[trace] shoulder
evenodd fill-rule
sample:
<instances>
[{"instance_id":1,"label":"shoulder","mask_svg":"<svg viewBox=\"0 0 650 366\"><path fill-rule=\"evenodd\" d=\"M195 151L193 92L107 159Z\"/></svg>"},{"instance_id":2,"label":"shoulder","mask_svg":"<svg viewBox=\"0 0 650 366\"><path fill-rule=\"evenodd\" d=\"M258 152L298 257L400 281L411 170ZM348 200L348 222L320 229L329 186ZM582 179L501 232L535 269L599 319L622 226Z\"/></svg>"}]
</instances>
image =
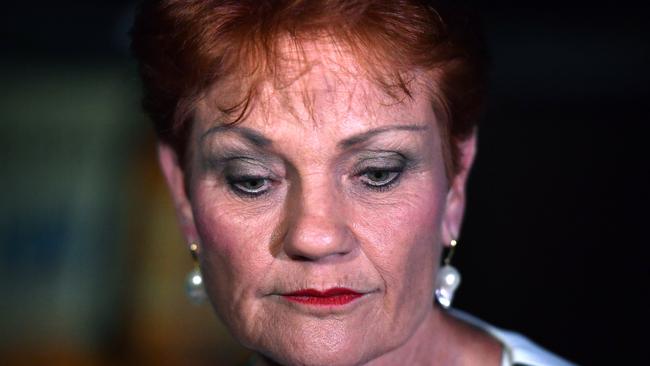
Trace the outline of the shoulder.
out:
<instances>
[{"instance_id":1,"label":"shoulder","mask_svg":"<svg viewBox=\"0 0 650 366\"><path fill-rule=\"evenodd\" d=\"M467 313L457 309L448 309L449 314L457 318L481 329L495 338L503 345L504 351L503 355L502 366L518 365L525 366L572 366L575 365L565 360L536 344L520 334L495 327Z\"/></svg>"}]
</instances>

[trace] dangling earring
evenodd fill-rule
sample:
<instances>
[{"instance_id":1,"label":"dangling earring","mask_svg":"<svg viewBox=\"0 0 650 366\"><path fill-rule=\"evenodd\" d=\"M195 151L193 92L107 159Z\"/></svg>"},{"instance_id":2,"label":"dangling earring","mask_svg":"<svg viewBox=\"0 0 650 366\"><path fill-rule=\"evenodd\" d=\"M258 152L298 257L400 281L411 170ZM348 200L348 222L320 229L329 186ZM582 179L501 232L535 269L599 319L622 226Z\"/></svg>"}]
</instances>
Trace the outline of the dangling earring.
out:
<instances>
[{"instance_id":1,"label":"dangling earring","mask_svg":"<svg viewBox=\"0 0 650 366\"><path fill-rule=\"evenodd\" d=\"M435 297L436 301L445 309L449 308L453 300L454 293L460 285L461 277L459 271L450 264L457 242L454 238L450 243L450 249L444 261L444 265L438 271L436 280Z\"/></svg>"},{"instance_id":2,"label":"dangling earring","mask_svg":"<svg viewBox=\"0 0 650 366\"><path fill-rule=\"evenodd\" d=\"M195 242L190 245L190 251L193 261L194 265L194 269L187 275L186 280L186 289L187 295L191 302L198 305L205 301L206 297L205 289L203 285L203 280L199 265L198 258L198 246Z\"/></svg>"}]
</instances>

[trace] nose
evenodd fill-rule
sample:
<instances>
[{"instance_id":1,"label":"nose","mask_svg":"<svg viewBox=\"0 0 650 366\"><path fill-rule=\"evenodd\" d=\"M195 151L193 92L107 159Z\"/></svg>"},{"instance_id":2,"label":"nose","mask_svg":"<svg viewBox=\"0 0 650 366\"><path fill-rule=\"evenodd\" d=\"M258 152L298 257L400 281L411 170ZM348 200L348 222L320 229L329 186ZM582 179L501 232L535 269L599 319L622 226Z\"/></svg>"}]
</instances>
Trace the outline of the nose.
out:
<instances>
[{"instance_id":1,"label":"nose","mask_svg":"<svg viewBox=\"0 0 650 366\"><path fill-rule=\"evenodd\" d=\"M283 245L283 249L287 256L293 260L327 262L339 260L345 258L354 251L355 245L354 237L349 229L344 204L337 193L335 187L329 188L327 184L305 182L292 189L288 197L290 201L287 207L288 227Z\"/></svg>"}]
</instances>

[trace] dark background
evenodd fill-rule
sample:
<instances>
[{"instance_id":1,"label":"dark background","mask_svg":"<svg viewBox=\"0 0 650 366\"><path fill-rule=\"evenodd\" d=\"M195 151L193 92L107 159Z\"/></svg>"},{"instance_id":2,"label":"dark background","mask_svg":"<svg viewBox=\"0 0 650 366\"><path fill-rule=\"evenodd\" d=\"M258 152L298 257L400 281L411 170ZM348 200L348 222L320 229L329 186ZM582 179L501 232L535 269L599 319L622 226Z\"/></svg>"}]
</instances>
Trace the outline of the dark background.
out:
<instances>
[{"instance_id":1,"label":"dark background","mask_svg":"<svg viewBox=\"0 0 650 366\"><path fill-rule=\"evenodd\" d=\"M466 221L454 261L464 277L455 305L501 327L513 329L574 362L586 365L640 364L647 360L650 263L648 231L650 116L648 112L650 52L647 9L632 2L611 3L552 1L530 1L513 5L502 1L468 2L482 14L493 60L490 102L480 132L479 154L469 183ZM140 364L145 363L198 364L239 362L247 356L227 339L212 334L222 332L207 309L195 310L182 303L182 275L190 268L155 161L153 133L138 108L138 83L126 36L133 10L132 1L88 1L4 3L0 20L2 56L0 63L0 148L3 170L2 208L0 212L0 289L6 298L0 308L0 356L13 364L34 364L46 359L51 364Z\"/></svg>"},{"instance_id":2,"label":"dark background","mask_svg":"<svg viewBox=\"0 0 650 366\"><path fill-rule=\"evenodd\" d=\"M500 325L518 330L571 360L586 365L641 364L647 362L650 256L647 230L650 178L648 139L650 116L648 112L650 51L647 10L632 3L538 1L500 7L499 1L478 6L482 12L494 61L491 100L480 136L478 160L469 185L469 207L457 263L466 277L456 304Z\"/></svg>"}]
</instances>

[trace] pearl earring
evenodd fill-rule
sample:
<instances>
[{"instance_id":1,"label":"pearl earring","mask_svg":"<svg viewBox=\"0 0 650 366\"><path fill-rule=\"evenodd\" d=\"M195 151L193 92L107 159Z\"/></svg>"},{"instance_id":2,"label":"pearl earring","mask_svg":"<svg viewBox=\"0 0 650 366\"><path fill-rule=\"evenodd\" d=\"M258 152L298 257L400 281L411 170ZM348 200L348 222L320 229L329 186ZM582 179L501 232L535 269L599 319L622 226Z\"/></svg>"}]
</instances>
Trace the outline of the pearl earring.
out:
<instances>
[{"instance_id":1,"label":"pearl earring","mask_svg":"<svg viewBox=\"0 0 650 366\"><path fill-rule=\"evenodd\" d=\"M450 307L453 300L454 293L460 285L461 277L459 271L450 264L457 242L454 238L450 243L450 249L444 261L444 265L438 271L436 280L435 297L436 301L444 308L446 309Z\"/></svg>"},{"instance_id":2,"label":"pearl earring","mask_svg":"<svg viewBox=\"0 0 650 366\"><path fill-rule=\"evenodd\" d=\"M190 245L190 253L192 257L194 265L194 269L187 275L186 280L186 291L187 295L191 302L198 305L205 301L206 297L205 289L203 284L203 280L199 265L198 258L198 246L195 242Z\"/></svg>"}]
</instances>

